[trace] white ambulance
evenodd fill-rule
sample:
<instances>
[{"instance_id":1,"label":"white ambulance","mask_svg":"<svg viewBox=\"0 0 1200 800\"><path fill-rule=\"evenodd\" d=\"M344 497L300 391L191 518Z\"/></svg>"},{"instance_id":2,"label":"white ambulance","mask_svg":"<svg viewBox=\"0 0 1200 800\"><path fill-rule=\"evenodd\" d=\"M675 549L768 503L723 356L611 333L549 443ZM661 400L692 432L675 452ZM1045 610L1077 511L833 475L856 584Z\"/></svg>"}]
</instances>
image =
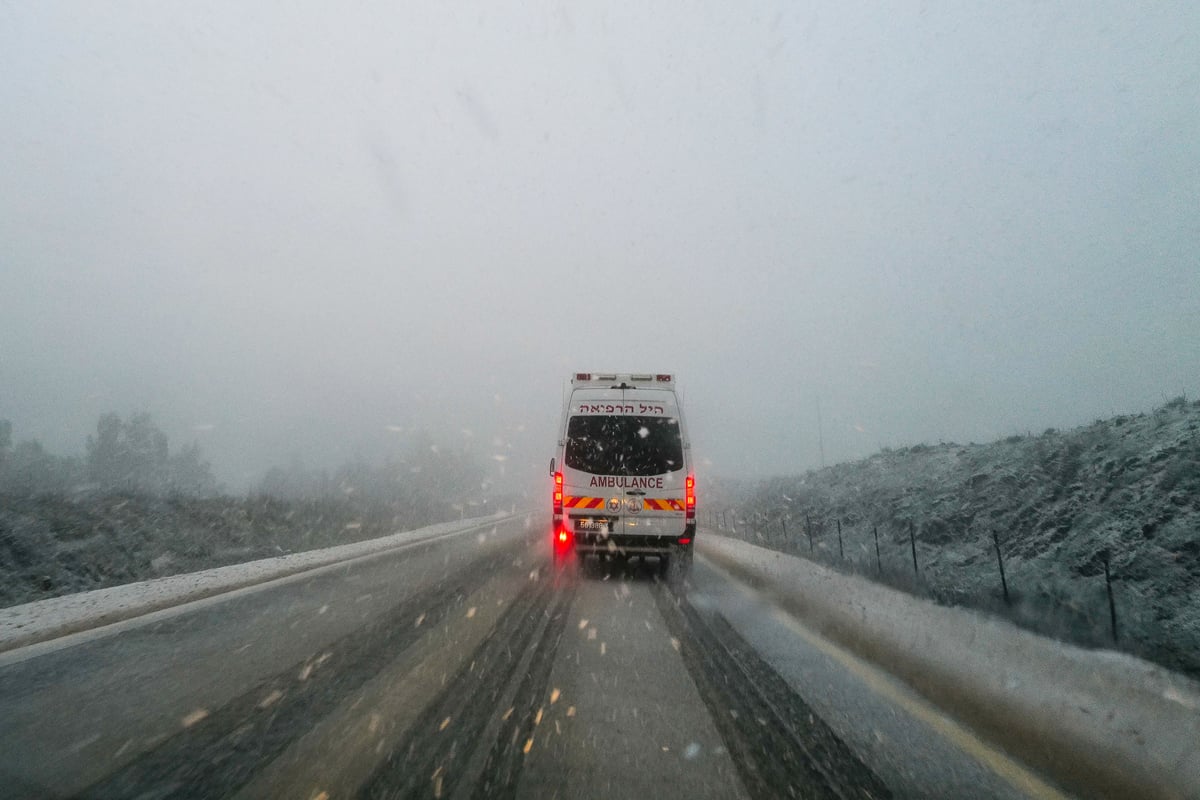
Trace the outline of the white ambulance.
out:
<instances>
[{"instance_id":1,"label":"white ambulance","mask_svg":"<svg viewBox=\"0 0 1200 800\"><path fill-rule=\"evenodd\" d=\"M553 536L555 557L560 563L572 554L582 557L596 555L604 559L625 559L631 556L657 557L661 572L686 576L691 564L695 531L696 498L690 444L672 374L578 373L571 378L569 393L565 400L556 453L549 466L553 482Z\"/></svg>"}]
</instances>

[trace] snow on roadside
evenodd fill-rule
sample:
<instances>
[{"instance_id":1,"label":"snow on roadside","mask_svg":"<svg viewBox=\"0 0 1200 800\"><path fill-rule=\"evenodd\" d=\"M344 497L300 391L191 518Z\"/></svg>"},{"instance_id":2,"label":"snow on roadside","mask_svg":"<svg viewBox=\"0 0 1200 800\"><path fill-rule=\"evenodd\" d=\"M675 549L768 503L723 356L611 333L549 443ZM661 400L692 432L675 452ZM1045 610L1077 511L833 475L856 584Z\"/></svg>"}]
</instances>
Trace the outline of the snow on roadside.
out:
<instances>
[{"instance_id":1,"label":"snow on roadside","mask_svg":"<svg viewBox=\"0 0 1200 800\"><path fill-rule=\"evenodd\" d=\"M1110 651L1085 650L1023 630L1011 624L968 609L950 608L793 556L718 534L698 537L699 553L750 583L815 631L902 680L949 713L973 726L1031 764L1082 786L1085 796L1200 797L1200 762L1195 756L1200 730L1200 683L1135 657Z\"/></svg>"},{"instance_id":2,"label":"snow on roadside","mask_svg":"<svg viewBox=\"0 0 1200 800\"><path fill-rule=\"evenodd\" d=\"M210 569L40 600L0 610L0 652L80 630L84 630L303 571L376 553L453 533L472 530L510 516L503 513L491 516L437 524L414 531L399 532L385 537Z\"/></svg>"}]
</instances>

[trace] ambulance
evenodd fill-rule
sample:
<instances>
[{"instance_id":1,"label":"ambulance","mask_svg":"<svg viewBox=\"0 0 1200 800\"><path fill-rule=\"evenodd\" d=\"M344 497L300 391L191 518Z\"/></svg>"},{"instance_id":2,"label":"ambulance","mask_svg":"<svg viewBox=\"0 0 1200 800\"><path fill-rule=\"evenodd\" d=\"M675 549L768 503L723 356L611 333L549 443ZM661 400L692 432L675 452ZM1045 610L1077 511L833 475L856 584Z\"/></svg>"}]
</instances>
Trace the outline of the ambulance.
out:
<instances>
[{"instance_id":1,"label":"ambulance","mask_svg":"<svg viewBox=\"0 0 1200 800\"><path fill-rule=\"evenodd\" d=\"M564 563L570 556L623 560L633 557L657 559L660 572L675 577L686 576L691 566L696 524L696 496L690 444L673 374L577 373L572 378L565 398L555 457L549 463L553 484L553 549L557 563Z\"/></svg>"}]
</instances>

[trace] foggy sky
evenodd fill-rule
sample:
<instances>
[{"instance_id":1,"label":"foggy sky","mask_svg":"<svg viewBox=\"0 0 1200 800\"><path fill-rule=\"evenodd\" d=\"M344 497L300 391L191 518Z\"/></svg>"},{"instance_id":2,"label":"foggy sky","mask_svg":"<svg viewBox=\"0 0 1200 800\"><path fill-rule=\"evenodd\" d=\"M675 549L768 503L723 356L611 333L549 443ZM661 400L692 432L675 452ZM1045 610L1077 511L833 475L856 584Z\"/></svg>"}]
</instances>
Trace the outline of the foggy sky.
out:
<instances>
[{"instance_id":1,"label":"foggy sky","mask_svg":"<svg viewBox=\"0 0 1200 800\"><path fill-rule=\"evenodd\" d=\"M980 441L1152 407L1179 394L1200 395L1200 5L1124 3L887 4L655 3L652 9L547 3L204 4L0 2L0 417L56 452L77 453L102 412L150 411L176 446L197 439L226 483L239 489L294 455L317 467L392 453L421 428L451 445L465 444L541 491L566 376L577 370L673 371L681 377L700 474L764 476L818 465L818 401L827 463L924 441Z\"/></svg>"}]
</instances>

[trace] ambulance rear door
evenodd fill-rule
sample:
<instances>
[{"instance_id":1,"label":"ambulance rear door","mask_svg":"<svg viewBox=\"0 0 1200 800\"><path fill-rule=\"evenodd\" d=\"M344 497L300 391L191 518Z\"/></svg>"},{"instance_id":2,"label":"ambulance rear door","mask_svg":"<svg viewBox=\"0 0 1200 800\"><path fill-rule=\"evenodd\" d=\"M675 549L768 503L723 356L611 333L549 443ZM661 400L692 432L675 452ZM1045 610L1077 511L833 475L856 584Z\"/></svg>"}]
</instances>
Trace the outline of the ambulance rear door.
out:
<instances>
[{"instance_id":1,"label":"ambulance rear door","mask_svg":"<svg viewBox=\"0 0 1200 800\"><path fill-rule=\"evenodd\" d=\"M606 390L601 398L587 391L573 399L567 424L565 462L569 495L588 497L586 504L597 506L595 514L602 509L611 533L655 539L680 536L685 530L686 481L689 474L685 436L673 390Z\"/></svg>"}]
</instances>

